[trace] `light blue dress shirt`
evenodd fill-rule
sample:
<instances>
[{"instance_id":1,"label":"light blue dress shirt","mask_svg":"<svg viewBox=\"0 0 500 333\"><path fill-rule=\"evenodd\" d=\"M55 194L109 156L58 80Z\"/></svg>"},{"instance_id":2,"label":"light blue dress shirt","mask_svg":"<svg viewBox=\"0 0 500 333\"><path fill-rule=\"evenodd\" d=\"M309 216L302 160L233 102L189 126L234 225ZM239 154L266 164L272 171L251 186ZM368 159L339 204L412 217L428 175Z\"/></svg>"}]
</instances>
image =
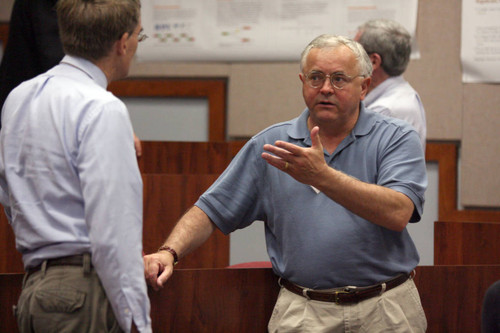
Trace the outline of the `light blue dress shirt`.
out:
<instances>
[{"instance_id":1,"label":"light blue dress shirt","mask_svg":"<svg viewBox=\"0 0 500 333\"><path fill-rule=\"evenodd\" d=\"M0 132L0 202L4 208L16 236L16 248L22 253L25 269L36 266L44 260L88 252L92 253L92 262L104 287L120 326L126 331L130 330L132 318L140 332L151 332L150 307L144 275L142 252L142 182L135 154L132 128L126 106L106 89L107 80L103 72L92 63L80 58L66 56L56 67L20 85L9 95L2 112L2 128Z\"/></svg>"}]
</instances>

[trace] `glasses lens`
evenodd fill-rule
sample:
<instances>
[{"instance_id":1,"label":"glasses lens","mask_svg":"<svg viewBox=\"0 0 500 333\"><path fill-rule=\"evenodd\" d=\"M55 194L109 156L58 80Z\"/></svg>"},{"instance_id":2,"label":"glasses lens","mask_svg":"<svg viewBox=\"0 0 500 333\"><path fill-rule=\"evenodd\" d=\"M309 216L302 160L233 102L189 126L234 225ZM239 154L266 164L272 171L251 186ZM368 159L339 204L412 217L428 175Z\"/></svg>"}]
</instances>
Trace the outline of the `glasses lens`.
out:
<instances>
[{"instance_id":1,"label":"glasses lens","mask_svg":"<svg viewBox=\"0 0 500 333\"><path fill-rule=\"evenodd\" d=\"M347 76L343 75L332 75L330 78L332 86L337 87L335 88L342 89L348 82L349 84L350 80Z\"/></svg>"},{"instance_id":2,"label":"glasses lens","mask_svg":"<svg viewBox=\"0 0 500 333\"><path fill-rule=\"evenodd\" d=\"M311 72L306 76L307 82L311 87L316 88L323 86L325 80L325 76L323 73L319 72Z\"/></svg>"}]
</instances>

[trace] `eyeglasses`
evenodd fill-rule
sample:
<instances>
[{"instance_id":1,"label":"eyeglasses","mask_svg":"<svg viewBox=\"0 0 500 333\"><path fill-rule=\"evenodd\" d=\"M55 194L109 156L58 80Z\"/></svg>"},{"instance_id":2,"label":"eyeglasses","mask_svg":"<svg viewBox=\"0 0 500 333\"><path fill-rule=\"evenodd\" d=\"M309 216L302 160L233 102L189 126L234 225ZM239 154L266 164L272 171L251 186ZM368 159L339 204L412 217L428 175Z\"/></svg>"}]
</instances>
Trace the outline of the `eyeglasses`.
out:
<instances>
[{"instance_id":1,"label":"eyeglasses","mask_svg":"<svg viewBox=\"0 0 500 333\"><path fill-rule=\"evenodd\" d=\"M308 85L313 88L319 88L323 86L326 78L329 78L331 85L335 88L339 90L343 89L348 83L352 82L355 78L360 77L365 77L365 75L348 76L348 75L338 73L326 74L317 71L313 71L305 75L305 80Z\"/></svg>"},{"instance_id":2,"label":"eyeglasses","mask_svg":"<svg viewBox=\"0 0 500 333\"><path fill-rule=\"evenodd\" d=\"M141 42L145 40L149 37L147 34L143 33L143 31L140 31L137 38L138 42Z\"/></svg>"}]
</instances>

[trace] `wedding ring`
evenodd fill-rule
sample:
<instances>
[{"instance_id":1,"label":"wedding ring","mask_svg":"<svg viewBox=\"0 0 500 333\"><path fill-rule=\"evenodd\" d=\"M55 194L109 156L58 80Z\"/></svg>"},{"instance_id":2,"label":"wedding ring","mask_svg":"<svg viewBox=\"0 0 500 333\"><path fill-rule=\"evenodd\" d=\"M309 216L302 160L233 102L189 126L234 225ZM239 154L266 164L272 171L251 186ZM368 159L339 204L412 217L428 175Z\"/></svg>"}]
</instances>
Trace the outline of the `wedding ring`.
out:
<instances>
[{"instance_id":1,"label":"wedding ring","mask_svg":"<svg viewBox=\"0 0 500 333\"><path fill-rule=\"evenodd\" d=\"M285 162L284 170L287 170L289 166L289 163L287 162Z\"/></svg>"}]
</instances>

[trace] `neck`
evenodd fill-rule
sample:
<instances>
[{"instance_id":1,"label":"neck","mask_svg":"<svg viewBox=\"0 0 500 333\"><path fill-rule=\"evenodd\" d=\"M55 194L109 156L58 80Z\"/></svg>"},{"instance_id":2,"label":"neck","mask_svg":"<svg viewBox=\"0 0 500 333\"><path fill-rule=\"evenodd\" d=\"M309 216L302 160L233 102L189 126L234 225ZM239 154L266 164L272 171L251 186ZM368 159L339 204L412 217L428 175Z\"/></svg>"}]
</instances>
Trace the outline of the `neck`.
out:
<instances>
[{"instance_id":1,"label":"neck","mask_svg":"<svg viewBox=\"0 0 500 333\"><path fill-rule=\"evenodd\" d=\"M357 114L358 115L347 123L339 124L339 121L334 121L328 124L323 123L321 124L316 123L310 116L308 119L308 126L309 132L314 126L318 126L320 129L319 135L324 149L330 154L332 154L340 143L350 134L356 123L359 117L359 109Z\"/></svg>"},{"instance_id":2,"label":"neck","mask_svg":"<svg viewBox=\"0 0 500 333\"><path fill-rule=\"evenodd\" d=\"M103 58L96 61L94 61L94 64L102 70L105 75L107 79L108 84L114 81L122 78L126 75L121 75L116 64L116 60L115 60L108 56L108 57Z\"/></svg>"},{"instance_id":3,"label":"neck","mask_svg":"<svg viewBox=\"0 0 500 333\"><path fill-rule=\"evenodd\" d=\"M372 74L371 81L370 85L368 89L368 93L369 93L379 85L391 76L385 73L382 68L378 68L374 70Z\"/></svg>"}]
</instances>

